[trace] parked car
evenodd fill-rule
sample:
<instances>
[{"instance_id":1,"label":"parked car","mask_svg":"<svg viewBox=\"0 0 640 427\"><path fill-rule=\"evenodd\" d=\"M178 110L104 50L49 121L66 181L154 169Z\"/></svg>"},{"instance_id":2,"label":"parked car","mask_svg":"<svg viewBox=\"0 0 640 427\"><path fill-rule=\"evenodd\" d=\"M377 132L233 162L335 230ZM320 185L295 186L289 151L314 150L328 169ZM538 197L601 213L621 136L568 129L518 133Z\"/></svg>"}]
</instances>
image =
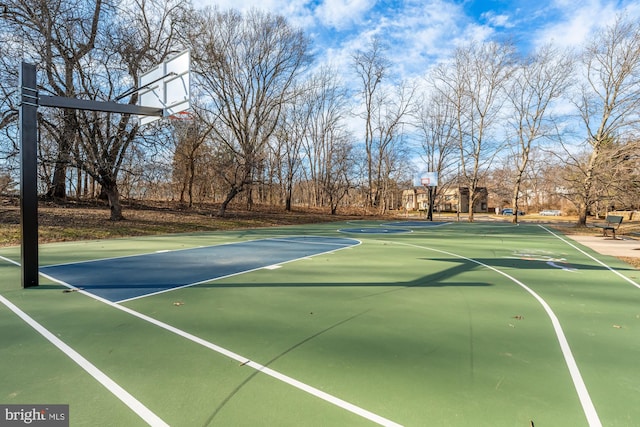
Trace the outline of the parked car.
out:
<instances>
[{"instance_id":1,"label":"parked car","mask_svg":"<svg viewBox=\"0 0 640 427\"><path fill-rule=\"evenodd\" d=\"M512 215L514 214L514 210L511 208L504 208L502 211L502 215ZM518 216L522 216L525 215L525 212L520 210L518 210Z\"/></svg>"},{"instance_id":2,"label":"parked car","mask_svg":"<svg viewBox=\"0 0 640 427\"><path fill-rule=\"evenodd\" d=\"M559 216L561 215L561 211L559 210L544 210L539 213L539 214L543 216Z\"/></svg>"}]
</instances>

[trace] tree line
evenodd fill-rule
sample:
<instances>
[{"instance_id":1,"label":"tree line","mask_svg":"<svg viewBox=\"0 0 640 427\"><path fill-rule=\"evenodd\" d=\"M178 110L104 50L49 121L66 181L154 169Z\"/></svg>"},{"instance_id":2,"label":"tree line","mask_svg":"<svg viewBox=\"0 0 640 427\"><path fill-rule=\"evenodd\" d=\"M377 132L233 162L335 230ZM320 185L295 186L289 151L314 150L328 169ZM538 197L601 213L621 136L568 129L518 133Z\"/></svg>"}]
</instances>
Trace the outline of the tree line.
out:
<instances>
[{"instance_id":1,"label":"tree line","mask_svg":"<svg viewBox=\"0 0 640 427\"><path fill-rule=\"evenodd\" d=\"M352 51L347 69L318 63L310 37L280 16L255 9L245 13L213 7L198 8L183 0L0 0L0 186L0 191L8 191L14 183L18 164L18 74L20 60L37 64L39 93L102 101L115 99L137 82L142 72L188 48L192 59L191 91L192 107L188 113L142 127L132 115L39 108L39 170L42 196L53 199L101 195L109 202L112 220L123 219L121 197L178 200L188 206L201 202L217 202L222 216L232 201L268 204L290 210L299 205L324 208L333 213L347 207L380 214L400 206L402 189L411 188L414 176L424 170L438 173L439 187L430 189L435 204L451 187L466 187L472 205L484 186L501 202L515 208L549 208L561 198L570 201L583 225L589 214L616 207L638 209L640 90L640 23L621 18L597 31L585 45L570 51L548 44L523 57L514 44L500 41L471 42L455 49L450 56L428 68L420 78L401 79L388 58L384 41L373 37L363 49ZM121 102L138 103L138 94L133 92Z\"/></svg>"}]
</instances>

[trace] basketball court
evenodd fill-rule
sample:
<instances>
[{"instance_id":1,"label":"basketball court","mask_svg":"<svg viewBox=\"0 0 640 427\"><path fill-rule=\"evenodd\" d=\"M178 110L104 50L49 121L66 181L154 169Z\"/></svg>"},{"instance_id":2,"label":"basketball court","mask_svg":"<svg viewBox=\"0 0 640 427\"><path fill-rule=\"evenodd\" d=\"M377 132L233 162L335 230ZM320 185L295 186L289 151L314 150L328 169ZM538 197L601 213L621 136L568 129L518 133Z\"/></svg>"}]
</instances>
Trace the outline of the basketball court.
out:
<instances>
[{"instance_id":1,"label":"basketball court","mask_svg":"<svg viewBox=\"0 0 640 427\"><path fill-rule=\"evenodd\" d=\"M19 247L0 249L0 331L3 337L0 392L3 402L69 404L71 425L363 425L522 426L541 425L629 426L639 417L637 360L640 355L640 291L637 270L615 258L599 254L544 226L531 224L479 223L451 223L428 227L415 224L408 233L344 233L339 230L357 227L395 230L388 222L363 221L223 232L41 245L41 282L39 287L20 289Z\"/></svg>"},{"instance_id":2,"label":"basketball court","mask_svg":"<svg viewBox=\"0 0 640 427\"><path fill-rule=\"evenodd\" d=\"M367 426L631 426L639 419L640 288L637 270L615 258L599 254L542 225L436 223L429 221L349 222L235 231L37 245L36 113L39 106L139 114L142 124L181 113L190 106L188 51L150 69L130 93L140 93L141 106L36 96L35 67L23 65L21 116L23 247L0 249L0 361L0 403L68 405L70 425L235 426ZM431 220L437 173L425 171L415 178L428 194L427 215Z\"/></svg>"}]
</instances>

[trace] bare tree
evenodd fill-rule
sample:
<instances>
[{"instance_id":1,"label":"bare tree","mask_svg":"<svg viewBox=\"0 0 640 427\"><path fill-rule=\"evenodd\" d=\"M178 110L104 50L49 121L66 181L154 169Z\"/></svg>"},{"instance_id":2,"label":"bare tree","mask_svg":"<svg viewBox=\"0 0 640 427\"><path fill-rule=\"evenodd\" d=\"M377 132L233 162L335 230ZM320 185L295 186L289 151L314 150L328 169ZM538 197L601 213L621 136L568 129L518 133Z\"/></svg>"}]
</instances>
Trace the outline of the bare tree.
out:
<instances>
[{"instance_id":1,"label":"bare tree","mask_svg":"<svg viewBox=\"0 0 640 427\"><path fill-rule=\"evenodd\" d=\"M175 42L176 29L182 18L185 4L182 0L135 0L118 6L111 0L46 0L7 0L7 13L4 18L20 36L20 46L43 71L44 79L40 80L40 93L72 98L106 101L114 98L136 82L141 70L158 62L171 53L171 45ZM39 117L40 131L39 152L45 175L51 179L47 194L56 198L65 198L69 167L76 168L79 184L81 172L90 175L102 188L108 199L113 220L123 219L118 186L118 178L131 145L139 135L139 128L130 115L122 115L61 109L41 109ZM137 102L137 94L133 94L128 101L133 104ZM49 172L49 164L53 164L53 171Z\"/></svg>"},{"instance_id":2,"label":"bare tree","mask_svg":"<svg viewBox=\"0 0 640 427\"><path fill-rule=\"evenodd\" d=\"M452 62L441 65L435 69L434 76L435 89L451 103L455 111L456 119L456 133L460 155L460 178L468 188L469 200L469 222L473 221L475 204L479 195L478 189L501 145L495 133L496 122L500 118L506 84L512 73L515 53L513 45L489 42L479 45L473 44L457 49Z\"/></svg>"},{"instance_id":3,"label":"bare tree","mask_svg":"<svg viewBox=\"0 0 640 427\"><path fill-rule=\"evenodd\" d=\"M352 154L353 150L352 142L348 135L340 129L332 129L329 136L328 134L325 138L326 147L325 151L327 155L324 172L322 176L322 188L328 200L331 214L335 215L339 205L347 195L352 186L351 182L352 176L351 168L355 161Z\"/></svg>"},{"instance_id":4,"label":"bare tree","mask_svg":"<svg viewBox=\"0 0 640 427\"><path fill-rule=\"evenodd\" d=\"M302 155L302 147L308 136L310 118L312 110L310 101L311 93L310 79L301 84L297 84L293 91L295 95L286 106L282 114L282 118L278 124L278 128L274 134L273 142L270 146L273 159L270 166L271 174L276 175L280 185L282 197L286 211L292 211L293 192L295 181L303 166Z\"/></svg>"},{"instance_id":5,"label":"bare tree","mask_svg":"<svg viewBox=\"0 0 640 427\"><path fill-rule=\"evenodd\" d=\"M364 136L364 145L366 156L367 203L370 208L376 206L376 195L378 192L375 181L375 168L376 161L374 157L375 153L376 134L375 125L376 108L379 106L376 100L380 87L390 65L390 63L384 55L384 50L380 40L374 37L367 51L357 51L353 56L355 71L362 85L360 89L360 95L362 99L364 110L361 115L364 120L365 135Z\"/></svg>"},{"instance_id":6,"label":"bare tree","mask_svg":"<svg viewBox=\"0 0 640 427\"><path fill-rule=\"evenodd\" d=\"M407 118L415 113L416 109L415 96L415 86L402 84L389 90L381 91L376 98L377 107L375 108L374 123L374 149L373 155L374 165L374 185L376 189L375 200L380 214L384 214L388 209L389 193L393 184L404 173L404 166L408 164L408 148L404 140L404 129L407 124Z\"/></svg>"},{"instance_id":7,"label":"bare tree","mask_svg":"<svg viewBox=\"0 0 640 427\"><path fill-rule=\"evenodd\" d=\"M173 174L175 179L180 182L180 193L179 200L181 204L185 204L185 192L188 197L188 202L187 204L190 209L193 205L194 193L194 187L197 176L201 174L201 170L206 166L202 161L205 157L207 147L206 143L211 132L212 128L206 125L207 121L201 118L199 108L192 108L193 112L184 114L183 117L173 119L172 128L172 134L175 146L173 161Z\"/></svg>"},{"instance_id":8,"label":"bare tree","mask_svg":"<svg viewBox=\"0 0 640 427\"><path fill-rule=\"evenodd\" d=\"M588 160L580 170L581 174L580 185L576 194L575 202L578 208L578 225L585 225L589 210L597 198L593 191L595 183L599 180L598 167L603 161L602 156L607 154L604 148L619 141L630 141L636 138L640 116L640 23L619 18L615 22L598 32L584 50L582 60L585 80L580 89L580 95L577 105L586 131L585 146L589 152Z\"/></svg>"},{"instance_id":9,"label":"bare tree","mask_svg":"<svg viewBox=\"0 0 640 427\"><path fill-rule=\"evenodd\" d=\"M445 182L443 178L447 170L451 170L457 142L455 112L451 103L441 94L433 92L421 105L416 124L421 137L421 149L420 156L428 171L437 173L439 180L438 186L427 186L429 205L427 217L431 220L434 205L439 195L445 191L450 183Z\"/></svg>"},{"instance_id":10,"label":"bare tree","mask_svg":"<svg viewBox=\"0 0 640 427\"><path fill-rule=\"evenodd\" d=\"M14 171L18 169L18 161L19 153L17 128L19 113L18 98L16 95L18 84L18 75L19 65L15 59L17 56L10 43L4 43L0 39L0 163L2 168L0 174L6 173L8 177ZM0 34L5 32L0 29Z\"/></svg>"},{"instance_id":11,"label":"bare tree","mask_svg":"<svg viewBox=\"0 0 640 427\"><path fill-rule=\"evenodd\" d=\"M43 70L46 77L46 86L43 90L58 96L71 97L77 96L79 91L76 85L77 71L82 60L94 49L105 7L109 6L109 1L63 0L4 0L1 6L7 11L3 16L10 24L14 34L18 34L24 49L33 52L32 60L37 61L39 68ZM61 123L49 127L50 134L56 141L55 159L51 159L55 164L55 168L47 195L54 198L66 198L66 171L70 161L70 155L77 127L75 110L66 109L55 115Z\"/></svg>"},{"instance_id":12,"label":"bare tree","mask_svg":"<svg viewBox=\"0 0 640 427\"><path fill-rule=\"evenodd\" d=\"M614 209L633 210L637 209L639 205L638 191L640 187L639 176L640 172L640 139L629 141L609 141L601 146L601 153L594 174L599 178L593 183L592 194L593 200L592 211L596 216Z\"/></svg>"},{"instance_id":13,"label":"bare tree","mask_svg":"<svg viewBox=\"0 0 640 427\"><path fill-rule=\"evenodd\" d=\"M346 129L343 121L347 114L347 91L342 85L335 69L323 68L308 79L305 96L302 101L304 114L301 118L305 122L302 152L304 156L304 174L311 189L310 204L321 207L327 203L331 206L332 213L335 213L338 203L345 195L350 185L349 164L344 163L352 160L351 138Z\"/></svg>"},{"instance_id":14,"label":"bare tree","mask_svg":"<svg viewBox=\"0 0 640 427\"><path fill-rule=\"evenodd\" d=\"M515 142L509 145L513 153L514 164L512 194L511 198L514 214L512 220L516 224L518 220L519 202L523 181L527 170L532 149L543 140L550 138L554 135L556 128L549 110L554 101L565 95L572 74L573 60L569 54L559 52L548 44L535 52L521 64L517 68L511 80L508 96L512 113L509 122Z\"/></svg>"},{"instance_id":15,"label":"bare tree","mask_svg":"<svg viewBox=\"0 0 640 427\"><path fill-rule=\"evenodd\" d=\"M113 99L126 90L122 81L137 82L139 74L146 68L160 62L182 48L177 43L178 25L184 24L185 10L180 0L140 0L131 4L131 8L126 10L120 9L101 39L100 44L84 62L79 63L75 71L85 97L100 100ZM139 126L130 115L82 111L75 114L77 125L74 137L78 147L73 157L74 165L87 173L100 184L109 204L111 220L123 220L118 181L127 153L139 136ZM127 99L130 104L137 103L137 92Z\"/></svg>"},{"instance_id":16,"label":"bare tree","mask_svg":"<svg viewBox=\"0 0 640 427\"><path fill-rule=\"evenodd\" d=\"M244 15L232 10L224 12L214 8L209 8L202 11L190 37L194 67L203 94L210 102L210 109L217 123L213 128L214 138L217 143L225 145L224 153L233 157L234 173L223 176L227 185L226 196L219 209L219 214L224 215L227 206L236 195L250 187L254 180L255 173L264 159L267 143L274 133L283 110L290 96L293 83L310 59L307 52L308 42L302 31L291 27L284 18L253 10Z\"/></svg>"}]
</instances>

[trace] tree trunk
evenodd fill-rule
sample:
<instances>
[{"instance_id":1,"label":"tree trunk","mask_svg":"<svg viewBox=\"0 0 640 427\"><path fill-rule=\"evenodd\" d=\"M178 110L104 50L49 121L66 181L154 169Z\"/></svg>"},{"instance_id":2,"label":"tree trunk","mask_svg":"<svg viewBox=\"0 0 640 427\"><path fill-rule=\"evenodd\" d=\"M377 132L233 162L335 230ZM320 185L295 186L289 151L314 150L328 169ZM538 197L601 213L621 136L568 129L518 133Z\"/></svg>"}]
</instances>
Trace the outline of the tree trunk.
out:
<instances>
[{"instance_id":1,"label":"tree trunk","mask_svg":"<svg viewBox=\"0 0 640 427\"><path fill-rule=\"evenodd\" d=\"M218 215L222 217L225 215L226 209L228 205L231 201L240 191L240 189L234 186L230 190L227 194L226 198L225 199L220 206L218 213Z\"/></svg>"},{"instance_id":2,"label":"tree trunk","mask_svg":"<svg viewBox=\"0 0 640 427\"><path fill-rule=\"evenodd\" d=\"M193 190L195 179L196 172L195 169L195 155L192 155L190 161L189 169L188 188L188 192L189 200L188 207L192 209L193 203Z\"/></svg>"},{"instance_id":3,"label":"tree trunk","mask_svg":"<svg viewBox=\"0 0 640 427\"><path fill-rule=\"evenodd\" d=\"M600 143L595 143L586 171L582 187L582 200L579 205L578 210L578 219L577 226L586 226L587 216L589 207L592 200L591 190L592 190L594 175L594 171L600 155Z\"/></svg>"},{"instance_id":4,"label":"tree trunk","mask_svg":"<svg viewBox=\"0 0 640 427\"><path fill-rule=\"evenodd\" d=\"M251 186L248 190L246 194L247 194L246 199L246 209L249 211L251 211L253 206L253 186Z\"/></svg>"},{"instance_id":5,"label":"tree trunk","mask_svg":"<svg viewBox=\"0 0 640 427\"><path fill-rule=\"evenodd\" d=\"M63 113L63 129L61 138L58 142L58 152L55 164L53 177L51 185L46 194L47 198L58 199L66 199L66 188L67 168L71 155L72 147L72 143L75 139L75 134L77 127L77 122L75 118L75 111L67 109ZM67 66L67 82L72 81L69 68Z\"/></svg>"},{"instance_id":6,"label":"tree trunk","mask_svg":"<svg viewBox=\"0 0 640 427\"><path fill-rule=\"evenodd\" d=\"M512 197L512 204L513 210L512 223L517 224L518 220L518 212L519 208L518 203L521 184L521 175L522 177L521 173L518 177L514 186Z\"/></svg>"},{"instance_id":7,"label":"tree trunk","mask_svg":"<svg viewBox=\"0 0 640 427\"><path fill-rule=\"evenodd\" d=\"M292 210L292 192L290 188L288 188L287 191L285 199L285 209L288 213L289 212Z\"/></svg>"},{"instance_id":8,"label":"tree trunk","mask_svg":"<svg viewBox=\"0 0 640 427\"><path fill-rule=\"evenodd\" d=\"M587 207L586 203L582 202L581 202L578 208L578 220L577 224L580 226L586 226L587 216Z\"/></svg>"},{"instance_id":9,"label":"tree trunk","mask_svg":"<svg viewBox=\"0 0 640 427\"><path fill-rule=\"evenodd\" d=\"M62 160L56 160L55 167L53 177L51 185L46 194L47 198L54 199L66 199L66 162Z\"/></svg>"},{"instance_id":10,"label":"tree trunk","mask_svg":"<svg viewBox=\"0 0 640 427\"><path fill-rule=\"evenodd\" d=\"M475 188L469 187L468 198L468 222L472 223L473 221L474 223L474 210Z\"/></svg>"},{"instance_id":11,"label":"tree trunk","mask_svg":"<svg viewBox=\"0 0 640 427\"><path fill-rule=\"evenodd\" d=\"M110 209L110 221L120 221L125 219L122 213L122 206L120 200L120 195L116 182L111 182L103 184L102 188L107 197Z\"/></svg>"}]
</instances>

